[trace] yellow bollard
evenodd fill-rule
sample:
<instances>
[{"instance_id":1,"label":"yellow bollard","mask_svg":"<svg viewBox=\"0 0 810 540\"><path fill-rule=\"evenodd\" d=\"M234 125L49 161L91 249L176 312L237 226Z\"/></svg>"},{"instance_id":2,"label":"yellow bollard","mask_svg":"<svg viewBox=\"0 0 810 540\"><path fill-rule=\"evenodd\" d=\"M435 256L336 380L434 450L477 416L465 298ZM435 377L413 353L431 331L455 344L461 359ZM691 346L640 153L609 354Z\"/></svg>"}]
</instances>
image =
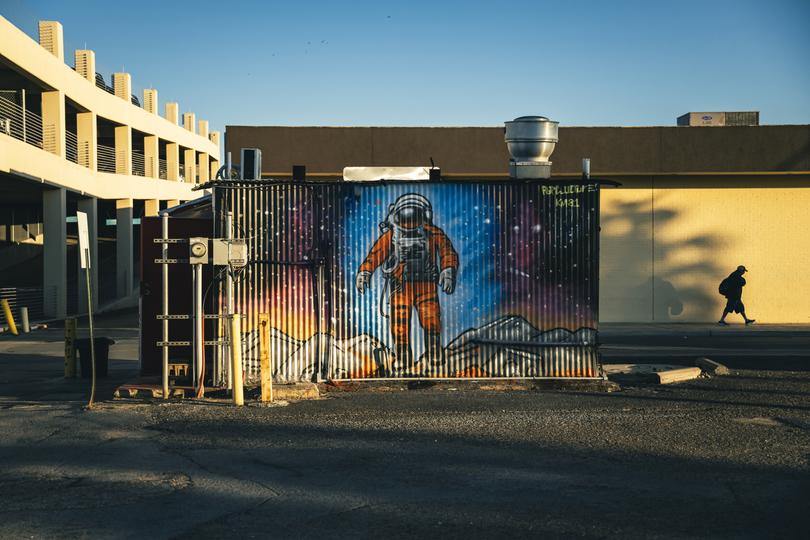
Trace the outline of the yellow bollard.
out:
<instances>
[{"instance_id":1,"label":"yellow bollard","mask_svg":"<svg viewBox=\"0 0 810 540\"><path fill-rule=\"evenodd\" d=\"M11 332L14 335L19 335L9 303L6 299L0 300L0 304L3 310Z\"/></svg>"},{"instance_id":2,"label":"yellow bollard","mask_svg":"<svg viewBox=\"0 0 810 540\"><path fill-rule=\"evenodd\" d=\"M76 377L76 369L77 365L76 358L76 347L75 345L77 330L76 318L69 318L65 320L65 353L64 374L65 378L72 378Z\"/></svg>"},{"instance_id":3,"label":"yellow bollard","mask_svg":"<svg viewBox=\"0 0 810 540\"><path fill-rule=\"evenodd\" d=\"M243 378L241 354L241 316L238 314L229 315L230 321L230 351L232 379L232 391L233 401L235 405L240 406L244 405L243 384Z\"/></svg>"},{"instance_id":4,"label":"yellow bollard","mask_svg":"<svg viewBox=\"0 0 810 540\"><path fill-rule=\"evenodd\" d=\"M259 336L260 350L261 391L261 398L262 402L273 402L272 369L270 360L269 341L270 320L268 313L261 313L259 316L259 322L260 332Z\"/></svg>"}]
</instances>

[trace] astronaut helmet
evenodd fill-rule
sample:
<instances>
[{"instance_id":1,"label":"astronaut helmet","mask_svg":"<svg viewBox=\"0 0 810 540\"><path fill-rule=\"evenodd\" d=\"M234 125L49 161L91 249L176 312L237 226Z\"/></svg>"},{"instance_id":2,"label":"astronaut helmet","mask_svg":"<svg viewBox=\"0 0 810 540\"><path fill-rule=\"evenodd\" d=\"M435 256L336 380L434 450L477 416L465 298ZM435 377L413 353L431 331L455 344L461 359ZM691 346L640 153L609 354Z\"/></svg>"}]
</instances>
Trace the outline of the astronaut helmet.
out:
<instances>
[{"instance_id":1,"label":"astronaut helmet","mask_svg":"<svg viewBox=\"0 0 810 540\"><path fill-rule=\"evenodd\" d=\"M413 193L408 193L399 197L393 204L389 205L389 221L392 225L406 229L414 229L432 222L432 209L431 204L428 199L421 195Z\"/></svg>"}]
</instances>

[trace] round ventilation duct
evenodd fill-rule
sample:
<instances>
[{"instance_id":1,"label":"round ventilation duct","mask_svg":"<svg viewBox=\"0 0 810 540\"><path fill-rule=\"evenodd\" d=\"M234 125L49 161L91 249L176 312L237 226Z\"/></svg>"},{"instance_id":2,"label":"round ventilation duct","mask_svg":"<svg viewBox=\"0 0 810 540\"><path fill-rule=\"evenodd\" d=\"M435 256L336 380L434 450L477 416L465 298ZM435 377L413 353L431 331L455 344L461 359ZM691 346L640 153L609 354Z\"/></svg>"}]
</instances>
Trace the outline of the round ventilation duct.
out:
<instances>
[{"instance_id":1,"label":"round ventilation duct","mask_svg":"<svg viewBox=\"0 0 810 540\"><path fill-rule=\"evenodd\" d=\"M558 123L543 116L524 116L505 122L505 139L511 157L510 164L510 176L517 178L549 178L551 165L549 159L555 148L558 138Z\"/></svg>"}]
</instances>

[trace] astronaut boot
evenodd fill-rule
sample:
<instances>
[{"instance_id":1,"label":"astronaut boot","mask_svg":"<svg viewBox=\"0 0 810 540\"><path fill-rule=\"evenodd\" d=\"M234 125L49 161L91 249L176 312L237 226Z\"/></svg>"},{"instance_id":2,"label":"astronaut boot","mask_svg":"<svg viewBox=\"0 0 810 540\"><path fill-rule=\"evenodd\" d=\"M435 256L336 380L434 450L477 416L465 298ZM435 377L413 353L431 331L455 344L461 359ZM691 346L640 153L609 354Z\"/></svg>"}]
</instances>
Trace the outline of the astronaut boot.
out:
<instances>
[{"instance_id":1,"label":"astronaut boot","mask_svg":"<svg viewBox=\"0 0 810 540\"><path fill-rule=\"evenodd\" d=\"M397 344L395 347L395 352L396 360L393 369L394 374L400 376L408 376L412 374L413 364L413 356L410 344Z\"/></svg>"},{"instance_id":2,"label":"astronaut boot","mask_svg":"<svg viewBox=\"0 0 810 540\"><path fill-rule=\"evenodd\" d=\"M441 336L438 334L431 334L425 333L424 337L425 351L420 358L420 362L422 362L426 371L425 375L432 376L439 376L445 362L444 350L441 341Z\"/></svg>"}]
</instances>

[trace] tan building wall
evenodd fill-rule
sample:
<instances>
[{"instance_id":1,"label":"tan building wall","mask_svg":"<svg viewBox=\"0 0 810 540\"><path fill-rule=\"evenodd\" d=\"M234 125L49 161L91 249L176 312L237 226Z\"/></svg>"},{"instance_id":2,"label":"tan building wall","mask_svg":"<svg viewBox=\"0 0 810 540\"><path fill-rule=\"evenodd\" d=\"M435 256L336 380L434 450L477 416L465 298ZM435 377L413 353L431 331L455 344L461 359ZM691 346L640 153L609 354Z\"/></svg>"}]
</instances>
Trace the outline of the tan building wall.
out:
<instances>
[{"instance_id":1,"label":"tan building wall","mask_svg":"<svg viewBox=\"0 0 810 540\"><path fill-rule=\"evenodd\" d=\"M741 263L749 269L743 297L749 315L764 323L810 323L810 274L804 270L810 257L810 211L810 178L790 176L717 176L713 177L648 177L620 179L623 187L603 190L602 209L600 321L607 322L710 322L718 319L726 300L717 293L719 282Z\"/></svg>"}]
</instances>

